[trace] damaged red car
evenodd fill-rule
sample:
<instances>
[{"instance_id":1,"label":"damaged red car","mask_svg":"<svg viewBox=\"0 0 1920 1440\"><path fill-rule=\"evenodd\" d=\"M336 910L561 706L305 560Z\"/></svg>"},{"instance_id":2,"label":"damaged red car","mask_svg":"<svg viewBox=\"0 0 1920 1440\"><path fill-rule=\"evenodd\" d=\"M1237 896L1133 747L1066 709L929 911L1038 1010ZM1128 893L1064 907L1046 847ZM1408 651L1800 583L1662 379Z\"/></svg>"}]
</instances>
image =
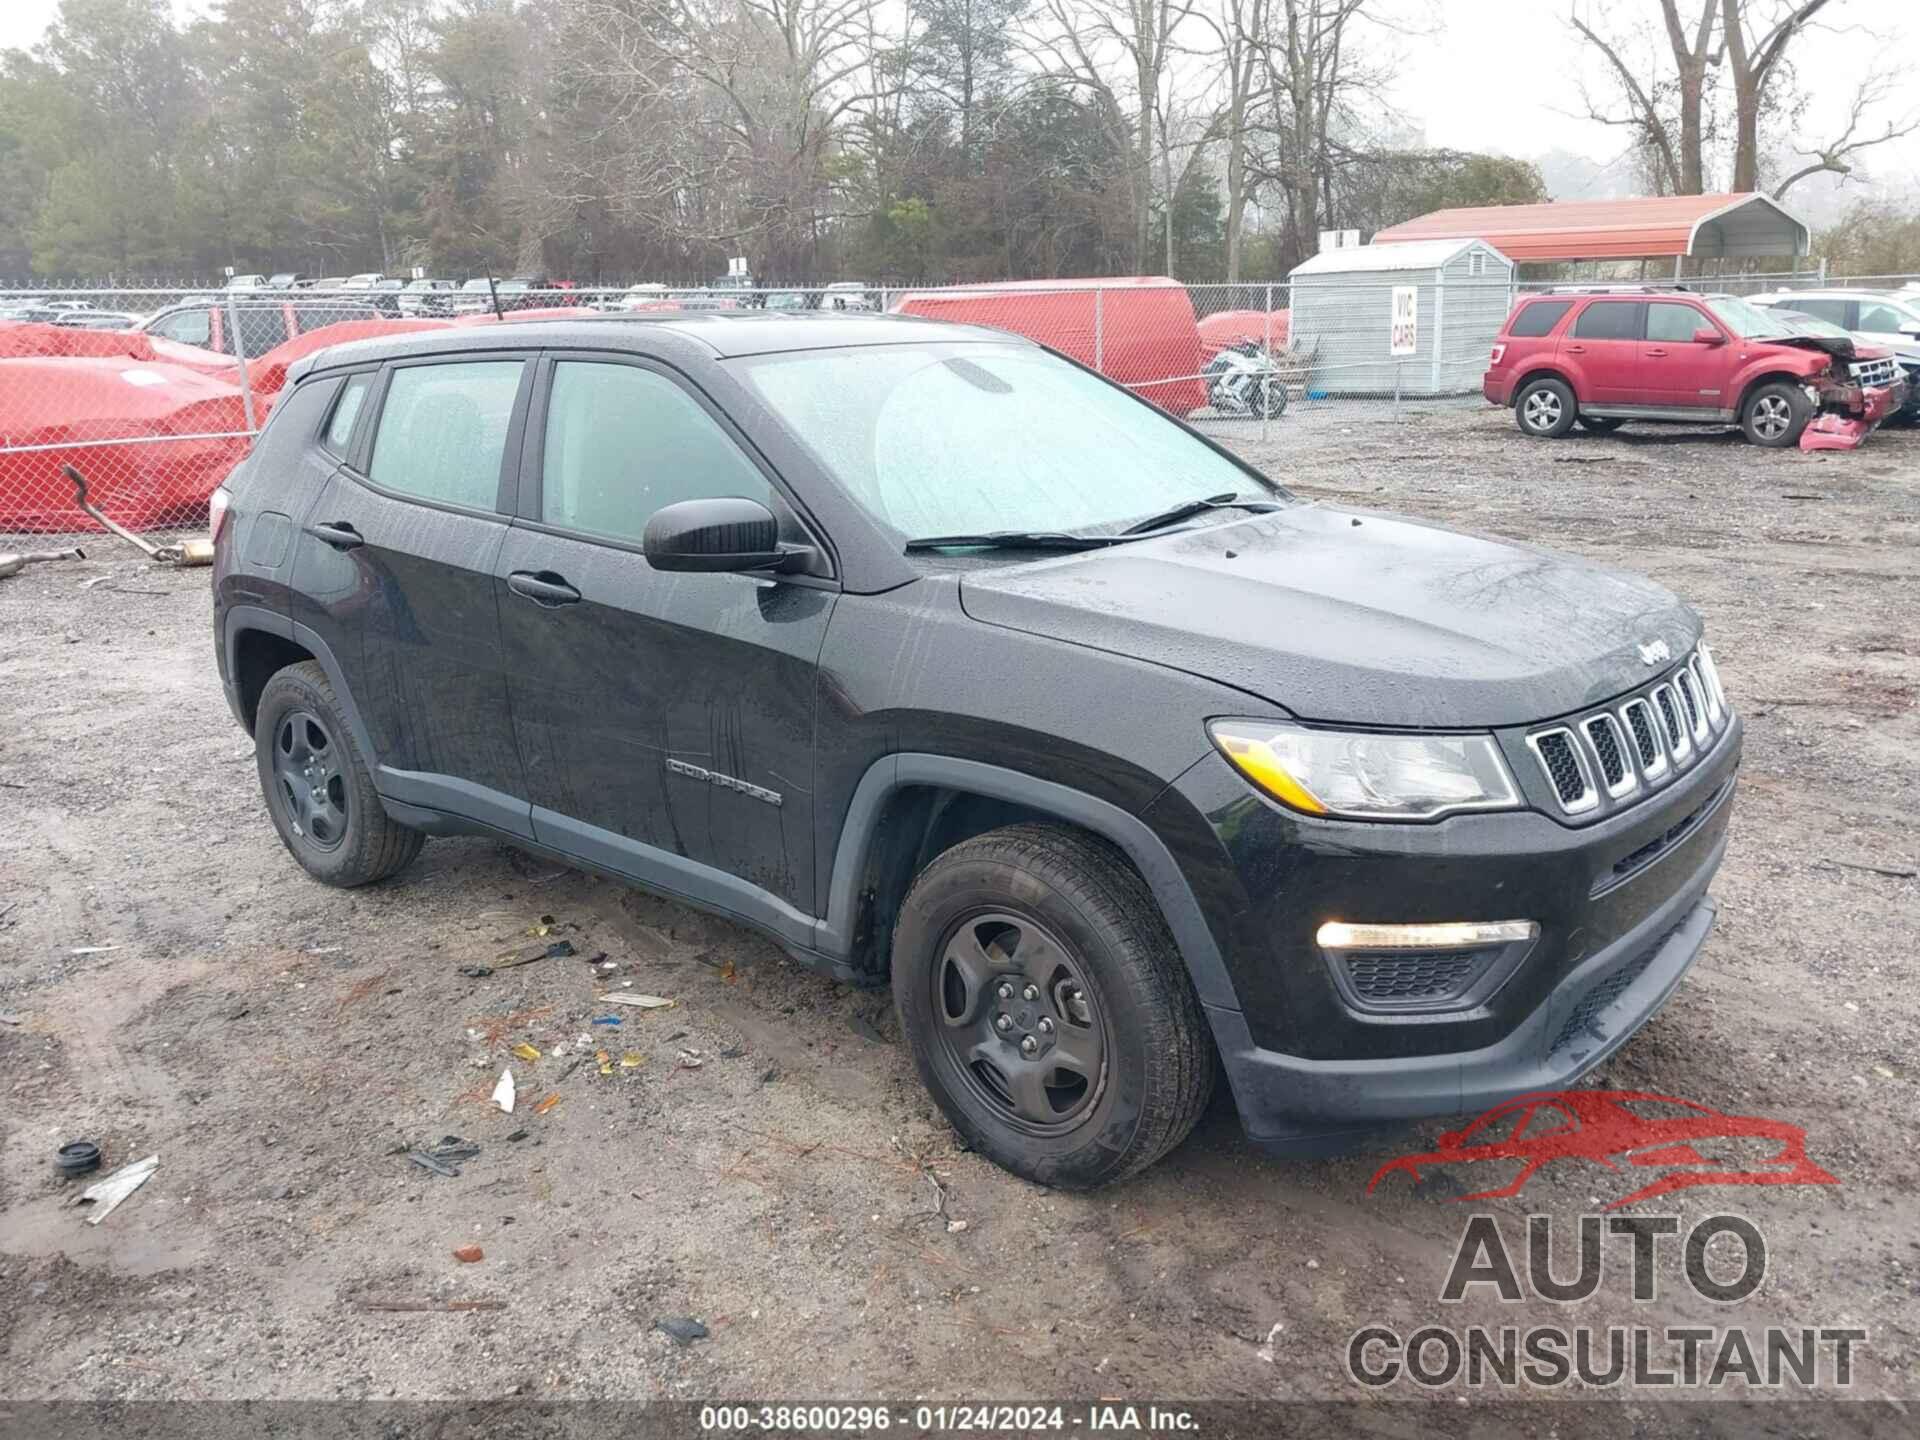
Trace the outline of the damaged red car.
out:
<instances>
[{"instance_id":1,"label":"damaged red car","mask_svg":"<svg viewBox=\"0 0 1920 1440\"><path fill-rule=\"evenodd\" d=\"M1892 355L1827 335L1796 332L1781 319L1732 295L1704 294L1676 287L1606 287L1526 295L1515 305L1493 346L1482 392L1492 404L1513 408L1519 429L1530 437L1559 438L1575 427L1605 434L1630 421L1737 424L1751 443L1770 448L1852 448L1904 403L1908 388Z\"/></svg>"}]
</instances>

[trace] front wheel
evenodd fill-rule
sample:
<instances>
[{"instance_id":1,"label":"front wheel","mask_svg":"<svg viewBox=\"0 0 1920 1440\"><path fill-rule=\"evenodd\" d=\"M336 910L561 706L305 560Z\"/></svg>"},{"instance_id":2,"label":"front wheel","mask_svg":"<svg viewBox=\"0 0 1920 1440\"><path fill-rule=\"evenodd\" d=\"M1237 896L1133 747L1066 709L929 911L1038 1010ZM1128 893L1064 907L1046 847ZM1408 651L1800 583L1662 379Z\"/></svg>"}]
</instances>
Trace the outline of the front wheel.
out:
<instances>
[{"instance_id":1,"label":"front wheel","mask_svg":"<svg viewBox=\"0 0 1920 1440\"><path fill-rule=\"evenodd\" d=\"M1015 1174L1045 1185L1081 1190L1120 1180L1149 1166L1186 1136L1206 1107L1214 1077L1208 1029L1175 944L1144 882L1120 852L1095 836L1053 825L1025 824L989 832L945 851L916 878L895 926L892 984L902 1027L920 1076L940 1108L973 1148Z\"/></svg>"},{"instance_id":2,"label":"front wheel","mask_svg":"<svg viewBox=\"0 0 1920 1440\"><path fill-rule=\"evenodd\" d=\"M1759 386L1748 398L1741 415L1741 429L1750 443L1769 448L1786 448L1796 444L1813 415L1813 403L1800 387L1784 381L1775 381Z\"/></svg>"},{"instance_id":3,"label":"front wheel","mask_svg":"<svg viewBox=\"0 0 1920 1440\"><path fill-rule=\"evenodd\" d=\"M1577 407L1572 390L1563 382L1556 379L1541 379L1528 384L1515 398L1514 406L1517 424L1523 433L1536 438L1558 438L1565 435L1575 422Z\"/></svg>"}]
</instances>

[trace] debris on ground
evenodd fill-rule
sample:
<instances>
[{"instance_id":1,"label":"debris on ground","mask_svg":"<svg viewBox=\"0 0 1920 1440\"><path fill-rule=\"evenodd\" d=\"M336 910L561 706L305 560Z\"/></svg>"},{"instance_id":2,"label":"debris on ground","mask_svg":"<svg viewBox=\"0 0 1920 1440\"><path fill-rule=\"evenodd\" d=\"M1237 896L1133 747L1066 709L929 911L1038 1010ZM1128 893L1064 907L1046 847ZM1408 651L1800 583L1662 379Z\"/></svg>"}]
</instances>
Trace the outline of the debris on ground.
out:
<instances>
[{"instance_id":1,"label":"debris on ground","mask_svg":"<svg viewBox=\"0 0 1920 1440\"><path fill-rule=\"evenodd\" d=\"M96 1170L101 1162L101 1150L95 1142L82 1140L62 1145L57 1153L56 1164L63 1173L71 1178Z\"/></svg>"},{"instance_id":2,"label":"debris on ground","mask_svg":"<svg viewBox=\"0 0 1920 1440\"><path fill-rule=\"evenodd\" d=\"M453 1258L462 1263L468 1264L477 1263L484 1259L484 1252L481 1246L474 1244L455 1248L452 1252Z\"/></svg>"},{"instance_id":3,"label":"debris on ground","mask_svg":"<svg viewBox=\"0 0 1920 1440\"><path fill-rule=\"evenodd\" d=\"M492 1093L491 1100L505 1113L512 1114L516 1099L516 1088L511 1068L504 1070Z\"/></svg>"},{"instance_id":4,"label":"debris on ground","mask_svg":"<svg viewBox=\"0 0 1920 1440\"><path fill-rule=\"evenodd\" d=\"M645 1057L641 1052L633 1051L627 1051L622 1055L620 1063L621 1068L630 1069L644 1065Z\"/></svg>"},{"instance_id":5,"label":"debris on ground","mask_svg":"<svg viewBox=\"0 0 1920 1440\"><path fill-rule=\"evenodd\" d=\"M97 1225L113 1212L117 1207L150 1179L157 1169L159 1157L155 1154L125 1166L83 1191L69 1203L94 1205L96 1209L87 1217L88 1223Z\"/></svg>"},{"instance_id":6,"label":"debris on ground","mask_svg":"<svg viewBox=\"0 0 1920 1440\"><path fill-rule=\"evenodd\" d=\"M6 578L18 573L29 565L75 559L82 560L86 558L83 549L75 547L67 550L49 551L0 553L0 578Z\"/></svg>"},{"instance_id":7,"label":"debris on ground","mask_svg":"<svg viewBox=\"0 0 1920 1440\"><path fill-rule=\"evenodd\" d=\"M455 1178L461 1174L461 1162L477 1157L482 1152L479 1144L454 1135L448 1135L432 1146L411 1148L406 1152L409 1159L434 1173Z\"/></svg>"},{"instance_id":8,"label":"debris on ground","mask_svg":"<svg viewBox=\"0 0 1920 1440\"><path fill-rule=\"evenodd\" d=\"M591 1024L602 1026L618 1026L622 1024L622 1017L614 1015L593 1018Z\"/></svg>"},{"instance_id":9,"label":"debris on ground","mask_svg":"<svg viewBox=\"0 0 1920 1440\"><path fill-rule=\"evenodd\" d=\"M529 1042L521 1041L510 1047L510 1053L526 1062L532 1062L541 1058L541 1051Z\"/></svg>"},{"instance_id":10,"label":"debris on ground","mask_svg":"<svg viewBox=\"0 0 1920 1440\"><path fill-rule=\"evenodd\" d=\"M699 1051L690 1049L681 1049L678 1055L678 1069L696 1069L701 1067L705 1062Z\"/></svg>"},{"instance_id":11,"label":"debris on ground","mask_svg":"<svg viewBox=\"0 0 1920 1440\"><path fill-rule=\"evenodd\" d=\"M744 1057L748 1052L744 1046L735 1044L727 1047L718 1052L721 1059L735 1059Z\"/></svg>"},{"instance_id":12,"label":"debris on ground","mask_svg":"<svg viewBox=\"0 0 1920 1440\"><path fill-rule=\"evenodd\" d=\"M971 1227L966 1219L954 1219L948 1221L946 1228L948 1233L953 1234L963 1233Z\"/></svg>"},{"instance_id":13,"label":"debris on ground","mask_svg":"<svg viewBox=\"0 0 1920 1440\"><path fill-rule=\"evenodd\" d=\"M600 1074L609 1076L613 1073L611 1057L608 1051L603 1049L595 1052L594 1058L598 1065Z\"/></svg>"},{"instance_id":14,"label":"debris on ground","mask_svg":"<svg viewBox=\"0 0 1920 1440\"><path fill-rule=\"evenodd\" d=\"M21 1026L25 1024L27 1017L25 1013L21 1012L6 1011L0 1013L0 1025Z\"/></svg>"},{"instance_id":15,"label":"debris on ground","mask_svg":"<svg viewBox=\"0 0 1920 1440\"><path fill-rule=\"evenodd\" d=\"M469 965L459 967L458 973L465 977L476 979L487 978L494 973L492 967L481 965Z\"/></svg>"},{"instance_id":16,"label":"debris on ground","mask_svg":"<svg viewBox=\"0 0 1920 1440\"><path fill-rule=\"evenodd\" d=\"M656 1320L654 1328L669 1336L677 1345L688 1346L698 1340L709 1338L710 1333L707 1327L699 1320L689 1317L668 1317Z\"/></svg>"},{"instance_id":17,"label":"debris on ground","mask_svg":"<svg viewBox=\"0 0 1920 1440\"><path fill-rule=\"evenodd\" d=\"M549 945L543 949L526 955L515 955L511 952L497 959L492 967L497 970L513 968L552 958L565 958L575 954L575 948L571 942L563 940Z\"/></svg>"},{"instance_id":18,"label":"debris on ground","mask_svg":"<svg viewBox=\"0 0 1920 1440\"><path fill-rule=\"evenodd\" d=\"M534 1105L533 1112L537 1115L544 1115L553 1109L560 1101L561 1097L558 1092L551 1092Z\"/></svg>"},{"instance_id":19,"label":"debris on ground","mask_svg":"<svg viewBox=\"0 0 1920 1440\"><path fill-rule=\"evenodd\" d=\"M1284 1330L1284 1323L1275 1323L1269 1331L1264 1342L1256 1351L1257 1358L1270 1365L1276 1364L1276 1344Z\"/></svg>"},{"instance_id":20,"label":"debris on ground","mask_svg":"<svg viewBox=\"0 0 1920 1440\"><path fill-rule=\"evenodd\" d=\"M648 1010L672 1008L677 1002L669 998L647 994L627 994L615 992L601 995L597 998L602 1003L631 1006Z\"/></svg>"},{"instance_id":21,"label":"debris on ground","mask_svg":"<svg viewBox=\"0 0 1920 1440\"><path fill-rule=\"evenodd\" d=\"M886 1039L872 1019L862 1013L857 1012L849 1017L849 1028L857 1035L871 1043L878 1044L887 1044Z\"/></svg>"}]
</instances>

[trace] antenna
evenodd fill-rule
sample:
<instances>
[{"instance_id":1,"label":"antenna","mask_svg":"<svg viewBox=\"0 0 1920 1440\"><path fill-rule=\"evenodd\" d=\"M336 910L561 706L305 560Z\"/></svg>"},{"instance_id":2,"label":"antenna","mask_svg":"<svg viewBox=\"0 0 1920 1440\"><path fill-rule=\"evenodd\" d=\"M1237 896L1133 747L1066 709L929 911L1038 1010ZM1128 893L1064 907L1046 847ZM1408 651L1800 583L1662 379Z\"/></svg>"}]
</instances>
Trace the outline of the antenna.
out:
<instances>
[{"instance_id":1,"label":"antenna","mask_svg":"<svg viewBox=\"0 0 1920 1440\"><path fill-rule=\"evenodd\" d=\"M494 275L490 267L487 276L492 304L497 320L504 321L504 314L501 307Z\"/></svg>"}]
</instances>

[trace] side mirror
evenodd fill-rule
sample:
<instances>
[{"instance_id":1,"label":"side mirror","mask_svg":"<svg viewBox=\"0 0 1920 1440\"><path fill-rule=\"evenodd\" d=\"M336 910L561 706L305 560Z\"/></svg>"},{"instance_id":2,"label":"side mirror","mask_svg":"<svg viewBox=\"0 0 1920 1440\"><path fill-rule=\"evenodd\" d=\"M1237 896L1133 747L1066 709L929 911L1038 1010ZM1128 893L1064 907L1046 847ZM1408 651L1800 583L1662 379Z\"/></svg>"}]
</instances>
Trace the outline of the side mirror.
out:
<instances>
[{"instance_id":1,"label":"side mirror","mask_svg":"<svg viewBox=\"0 0 1920 1440\"><path fill-rule=\"evenodd\" d=\"M758 502L737 496L684 501L663 507L650 518L643 533L643 554L655 569L673 572L739 572L770 569L783 571L800 567L806 552L801 547L780 545L777 520L768 508Z\"/></svg>"},{"instance_id":2,"label":"side mirror","mask_svg":"<svg viewBox=\"0 0 1920 1440\"><path fill-rule=\"evenodd\" d=\"M1693 343L1711 346L1718 346L1726 343L1724 335L1717 328L1709 327L1703 327L1695 330L1692 337Z\"/></svg>"}]
</instances>

